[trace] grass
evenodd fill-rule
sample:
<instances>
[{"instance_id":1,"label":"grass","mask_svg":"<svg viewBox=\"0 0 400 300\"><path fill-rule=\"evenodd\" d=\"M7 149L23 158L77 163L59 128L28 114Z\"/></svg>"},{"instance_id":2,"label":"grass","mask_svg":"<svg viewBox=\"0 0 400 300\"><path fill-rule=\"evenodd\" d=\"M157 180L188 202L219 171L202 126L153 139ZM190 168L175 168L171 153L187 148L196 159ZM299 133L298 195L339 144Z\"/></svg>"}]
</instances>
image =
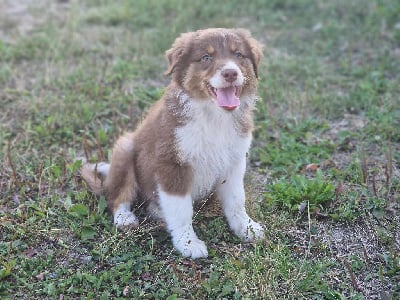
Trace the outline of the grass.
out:
<instances>
[{"instance_id":1,"label":"grass","mask_svg":"<svg viewBox=\"0 0 400 300\"><path fill-rule=\"evenodd\" d=\"M1 299L76 298L100 299L121 298L174 299L184 298L241 299L395 299L400 298L400 222L399 218L400 204L400 5L395 0L311 1L203 1L187 2L172 0L150 1L43 1L26 6L22 0L0 5L0 202L0 295ZM230 233L220 213L201 208L195 220L195 229L209 247L209 258L194 261L182 258L172 250L170 239L159 224L143 219L138 230L124 234L115 230L105 210L105 200L89 193L78 175L79 163L73 162L76 156L89 152L93 160L108 157L113 142L121 132L135 128L149 105L158 99L169 80L163 74L166 64L163 54L181 32L214 26L247 27L265 46L265 57L261 67L256 127L246 183L249 213L266 226L266 240L256 244L243 244Z\"/></svg>"}]
</instances>

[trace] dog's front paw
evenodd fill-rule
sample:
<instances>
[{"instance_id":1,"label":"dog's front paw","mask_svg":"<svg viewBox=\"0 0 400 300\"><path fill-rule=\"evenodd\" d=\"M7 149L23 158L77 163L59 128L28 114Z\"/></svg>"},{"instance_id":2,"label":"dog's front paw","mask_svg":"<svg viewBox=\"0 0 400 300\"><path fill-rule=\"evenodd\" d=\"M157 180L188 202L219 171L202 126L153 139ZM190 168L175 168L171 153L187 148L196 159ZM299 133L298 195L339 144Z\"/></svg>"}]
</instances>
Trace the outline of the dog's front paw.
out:
<instances>
[{"instance_id":1,"label":"dog's front paw","mask_svg":"<svg viewBox=\"0 0 400 300\"><path fill-rule=\"evenodd\" d=\"M252 242L256 240L259 240L264 238L264 229L262 225L250 219L249 218L249 222L246 225L244 233L242 237L245 242Z\"/></svg>"},{"instance_id":2,"label":"dog's front paw","mask_svg":"<svg viewBox=\"0 0 400 300\"><path fill-rule=\"evenodd\" d=\"M119 211L121 212L117 212L114 216L114 223L117 228L122 230L135 229L139 226L139 222L137 218L132 212L128 211Z\"/></svg>"},{"instance_id":3,"label":"dog's front paw","mask_svg":"<svg viewBox=\"0 0 400 300\"><path fill-rule=\"evenodd\" d=\"M196 237L192 237L189 239L181 239L175 242L174 240L174 245L175 249L179 251L184 257L189 257L194 259L199 258L204 258L208 256L208 253L207 248L204 242Z\"/></svg>"},{"instance_id":4,"label":"dog's front paw","mask_svg":"<svg viewBox=\"0 0 400 300\"><path fill-rule=\"evenodd\" d=\"M254 221L250 218L249 217L246 217L242 218L236 218L231 222L230 223L231 228L237 236L239 236L243 241L248 242L252 242L256 240L263 239L264 237L264 228L258 223Z\"/></svg>"}]
</instances>

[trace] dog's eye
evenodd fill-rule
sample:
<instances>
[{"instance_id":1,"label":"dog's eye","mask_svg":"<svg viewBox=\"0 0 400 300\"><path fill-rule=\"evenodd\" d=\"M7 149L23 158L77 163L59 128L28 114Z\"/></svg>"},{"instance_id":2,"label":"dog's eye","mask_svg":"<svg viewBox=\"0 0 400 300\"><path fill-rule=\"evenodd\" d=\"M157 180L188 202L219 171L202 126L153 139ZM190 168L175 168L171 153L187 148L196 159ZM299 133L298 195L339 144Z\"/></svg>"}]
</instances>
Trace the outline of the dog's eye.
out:
<instances>
[{"instance_id":1,"label":"dog's eye","mask_svg":"<svg viewBox=\"0 0 400 300\"><path fill-rule=\"evenodd\" d=\"M243 58L243 56L241 52L240 51L236 51L235 54L236 57L239 58Z\"/></svg>"},{"instance_id":2,"label":"dog's eye","mask_svg":"<svg viewBox=\"0 0 400 300\"><path fill-rule=\"evenodd\" d=\"M206 54L202 56L201 61L206 62L211 62L212 60L212 56L208 55L210 54Z\"/></svg>"}]
</instances>

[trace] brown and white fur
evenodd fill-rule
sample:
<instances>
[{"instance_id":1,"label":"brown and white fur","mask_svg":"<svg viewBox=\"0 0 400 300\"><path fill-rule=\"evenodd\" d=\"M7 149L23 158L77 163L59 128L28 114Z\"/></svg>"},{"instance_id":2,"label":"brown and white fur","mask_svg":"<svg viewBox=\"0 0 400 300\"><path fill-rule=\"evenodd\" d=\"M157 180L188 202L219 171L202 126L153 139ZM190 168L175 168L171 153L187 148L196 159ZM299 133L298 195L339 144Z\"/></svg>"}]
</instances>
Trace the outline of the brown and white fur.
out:
<instances>
[{"instance_id":1,"label":"brown and white fur","mask_svg":"<svg viewBox=\"0 0 400 300\"><path fill-rule=\"evenodd\" d=\"M113 215L115 225L119 228L138 226L138 220L131 210L133 203L139 199L149 204L150 213L159 212L159 217L165 221L167 229L171 234L173 246L184 256L195 258L208 256L206 244L198 238L192 227L193 202L207 196L214 191L220 201L231 230L245 241L252 241L263 237L263 227L248 216L245 209L245 195L243 181L246 165L246 156L250 146L253 126L252 113L255 104L257 83L257 68L262 56L261 46L250 34L247 30L216 28L181 34L166 53L169 64L166 74L172 75L172 80L161 99L152 106L144 120L133 133L128 133L119 138L113 149L111 163L84 164L81 171L83 176L93 191L106 196L109 209Z\"/></svg>"}]
</instances>

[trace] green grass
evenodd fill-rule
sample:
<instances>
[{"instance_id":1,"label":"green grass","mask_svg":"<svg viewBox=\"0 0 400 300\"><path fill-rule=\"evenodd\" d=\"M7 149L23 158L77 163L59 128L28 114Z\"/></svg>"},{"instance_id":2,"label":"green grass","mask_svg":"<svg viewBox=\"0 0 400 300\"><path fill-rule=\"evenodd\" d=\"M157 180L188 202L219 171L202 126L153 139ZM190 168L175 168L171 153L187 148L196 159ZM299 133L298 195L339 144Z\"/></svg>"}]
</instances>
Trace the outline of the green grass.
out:
<instances>
[{"instance_id":1,"label":"green grass","mask_svg":"<svg viewBox=\"0 0 400 300\"><path fill-rule=\"evenodd\" d=\"M396 0L350 1L275 0L271 1L179 1L175 0L145 1L50 1L42 0L25 7L17 1L14 6L0 5L0 230L0 299L44 299L112 299L116 298L173 299L394 299L400 298L400 219L400 17L400 5ZM169 237L160 224L148 221L140 213L142 223L138 230L126 233L116 232L105 209L105 199L90 194L78 174L79 165L73 158L89 153L93 160L109 156L113 141L124 131L134 129L148 107L159 98L169 80L163 73L167 67L164 53L180 33L206 27L246 27L265 45L263 62L260 70L259 99L256 115L256 126L246 182L249 213L266 226L266 240L256 244L243 244L231 234L222 215L210 216L204 207L194 221L195 229L209 247L209 258L195 261L181 258L173 249Z\"/></svg>"}]
</instances>

